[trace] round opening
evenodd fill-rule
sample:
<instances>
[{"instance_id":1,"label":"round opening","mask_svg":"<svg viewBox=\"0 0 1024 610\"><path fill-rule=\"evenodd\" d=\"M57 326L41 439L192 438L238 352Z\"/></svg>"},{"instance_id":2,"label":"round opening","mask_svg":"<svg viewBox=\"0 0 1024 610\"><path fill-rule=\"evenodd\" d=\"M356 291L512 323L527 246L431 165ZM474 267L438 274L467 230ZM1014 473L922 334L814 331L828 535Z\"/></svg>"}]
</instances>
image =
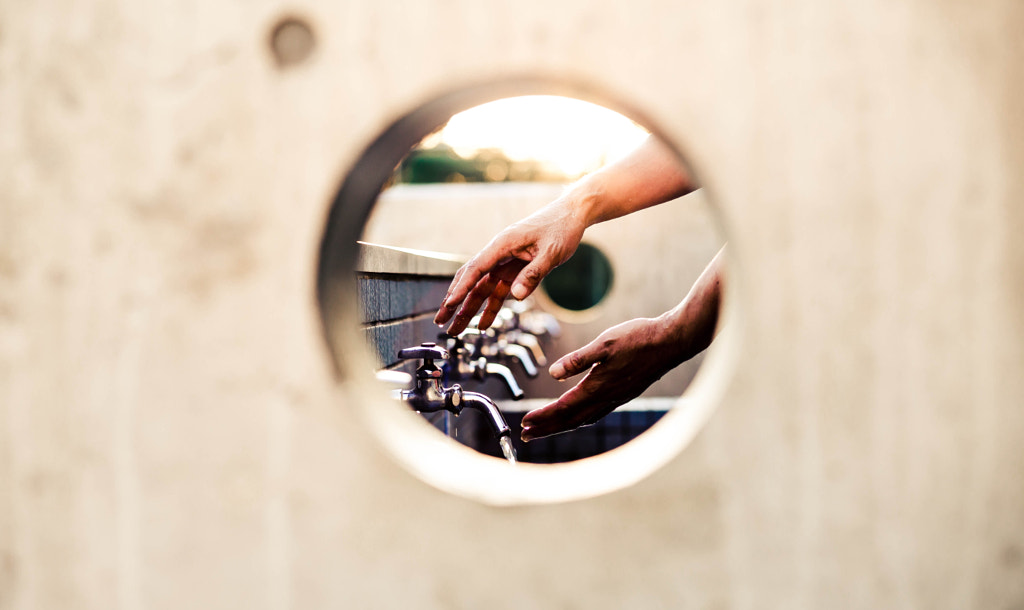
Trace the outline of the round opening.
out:
<instances>
[{"instance_id":1,"label":"round opening","mask_svg":"<svg viewBox=\"0 0 1024 610\"><path fill-rule=\"evenodd\" d=\"M289 16L280 19L271 29L269 37L269 46L276 64L281 68L287 68L298 65L308 59L316 48L316 38L310 25L303 19L297 17Z\"/></svg>"},{"instance_id":2,"label":"round opening","mask_svg":"<svg viewBox=\"0 0 1024 610\"><path fill-rule=\"evenodd\" d=\"M613 273L611 263L601 250L587 243L581 243L572 257L555 269L542 281L541 286L547 296L555 305L576 312L587 310L598 305L607 295L612 287Z\"/></svg>"},{"instance_id":3,"label":"round opening","mask_svg":"<svg viewBox=\"0 0 1024 610\"><path fill-rule=\"evenodd\" d=\"M521 156L510 146L471 146L441 137L458 119L459 113L492 101L529 95L564 95L600 103L604 112L627 107L589 89L541 79L473 86L430 101L397 120L367 148L348 173L333 203L322 243L317 285L327 343L352 404L365 416L374 435L407 469L438 488L493 504L543 503L586 497L624 487L645 476L680 452L710 414L728 366L702 367L700 377L692 385L702 358L695 358L682 375L667 375L636 400L603 419L616 422L613 428L598 424L531 443L536 455L515 465L497 458L503 453L484 425L481 443L474 446L473 435L457 427L473 417L469 408L453 419L442 406L414 402L408 396L436 367L441 390L459 383L467 391L491 397L508 424L521 458L525 453L518 427L527 412L553 400L580 378L566 384L552 380L525 338L495 337L492 351L474 352L506 370L453 373L444 367L445 356L421 351L447 347L432 319L457 268L502 228L562 193L567 184L596 167ZM533 303L506 302L508 321L517 317L515 330L533 333L550 363L595 339L603 329L636 317L652 317L676 304L723 243L717 231L685 242L690 254L689 277L670 284L683 290L672 295L661 273L680 271L678 250L658 252L659 248L681 243L678 223L673 220L681 208L707 207L701 202L677 202L667 220L645 213L632 215L633 226L608 222L587 230L587 242L549 276ZM710 225L710 208L683 222L689 228ZM523 326L522 317L532 315L548 324L548 336L542 336L544 323ZM599 317L587 318L560 315L585 310L600 311ZM550 130L561 121L533 115ZM514 384L527 396L522 401L511 401ZM719 338L709 353L722 351L727 342ZM565 141L565 134L547 134L549 142ZM517 341L522 350L495 351ZM637 228L651 223L666 230L646 231ZM672 264L650 265L653 255ZM388 398L405 390L405 401ZM544 309L548 299L558 307ZM531 379L528 363L537 369ZM570 465L545 465L574 460ZM726 306L722 318L732 317Z\"/></svg>"}]
</instances>

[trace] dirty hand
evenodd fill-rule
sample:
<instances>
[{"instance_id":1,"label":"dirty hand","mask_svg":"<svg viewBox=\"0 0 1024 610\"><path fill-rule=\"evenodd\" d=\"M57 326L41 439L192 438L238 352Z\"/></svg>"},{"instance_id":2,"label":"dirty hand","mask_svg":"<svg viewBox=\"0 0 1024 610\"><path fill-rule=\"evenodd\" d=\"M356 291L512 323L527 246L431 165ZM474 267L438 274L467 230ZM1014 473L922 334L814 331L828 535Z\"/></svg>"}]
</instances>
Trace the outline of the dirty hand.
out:
<instances>
[{"instance_id":1,"label":"dirty hand","mask_svg":"<svg viewBox=\"0 0 1024 610\"><path fill-rule=\"evenodd\" d=\"M552 403L526 414L522 421L522 439L526 441L571 430L582 425L594 423L621 405L635 398L668 371L696 355L709 346L717 329L723 276L724 247L705 269L683 301L671 310L654 319L646 318L631 320L608 329L587 345L561 358L550 367L549 372L555 379L563 380L583 372L588 372L579 383Z\"/></svg>"},{"instance_id":2,"label":"dirty hand","mask_svg":"<svg viewBox=\"0 0 1024 610\"><path fill-rule=\"evenodd\" d=\"M522 300L532 293L550 271L567 260L575 251L588 224L580 208L571 197L566 196L554 201L530 216L506 228L475 256L458 270L434 321L441 325L453 319L447 334L456 335L463 331L481 306L486 302L479 326L482 330L488 328L510 292L517 299Z\"/></svg>"},{"instance_id":3,"label":"dirty hand","mask_svg":"<svg viewBox=\"0 0 1024 610\"><path fill-rule=\"evenodd\" d=\"M667 372L685 360L686 352L670 322L664 316L655 319L646 318L631 320L608 329L589 344L563 357L550 367L549 372L555 379L562 380L587 371L586 376L574 387L550 404L526 414L522 421L522 440L527 441L571 430L577 427L594 423L621 405L635 398Z\"/></svg>"}]
</instances>

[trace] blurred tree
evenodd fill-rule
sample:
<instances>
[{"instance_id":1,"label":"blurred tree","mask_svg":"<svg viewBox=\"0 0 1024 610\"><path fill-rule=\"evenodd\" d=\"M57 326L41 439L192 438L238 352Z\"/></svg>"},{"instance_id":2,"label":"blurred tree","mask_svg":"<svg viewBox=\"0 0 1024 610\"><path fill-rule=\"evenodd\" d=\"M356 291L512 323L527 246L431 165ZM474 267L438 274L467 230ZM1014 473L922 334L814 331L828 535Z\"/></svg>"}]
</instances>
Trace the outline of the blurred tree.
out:
<instances>
[{"instance_id":1,"label":"blurred tree","mask_svg":"<svg viewBox=\"0 0 1024 610\"><path fill-rule=\"evenodd\" d=\"M434 183L468 182L472 183L513 181L520 182L568 182L572 178L546 164L533 160L513 160L508 158L502 150L494 148L478 150L470 157L461 156L447 144L441 143L431 147L416 147L409 153L396 169L391 183L421 184Z\"/></svg>"}]
</instances>

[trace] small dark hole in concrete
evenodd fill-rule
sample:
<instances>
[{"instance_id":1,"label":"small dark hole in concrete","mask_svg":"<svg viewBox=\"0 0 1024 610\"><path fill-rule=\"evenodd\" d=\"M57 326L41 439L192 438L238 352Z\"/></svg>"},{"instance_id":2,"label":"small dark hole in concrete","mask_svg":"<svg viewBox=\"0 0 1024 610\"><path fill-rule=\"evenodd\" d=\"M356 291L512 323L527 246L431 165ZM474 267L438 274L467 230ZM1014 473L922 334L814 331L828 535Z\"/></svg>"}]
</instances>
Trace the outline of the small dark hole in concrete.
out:
<instances>
[{"instance_id":1,"label":"small dark hole in concrete","mask_svg":"<svg viewBox=\"0 0 1024 610\"><path fill-rule=\"evenodd\" d=\"M281 68L288 68L303 62L311 55L317 45L314 33L308 23L301 19L293 17L288 17L280 20L271 31L270 40L270 45L276 64Z\"/></svg>"}]
</instances>

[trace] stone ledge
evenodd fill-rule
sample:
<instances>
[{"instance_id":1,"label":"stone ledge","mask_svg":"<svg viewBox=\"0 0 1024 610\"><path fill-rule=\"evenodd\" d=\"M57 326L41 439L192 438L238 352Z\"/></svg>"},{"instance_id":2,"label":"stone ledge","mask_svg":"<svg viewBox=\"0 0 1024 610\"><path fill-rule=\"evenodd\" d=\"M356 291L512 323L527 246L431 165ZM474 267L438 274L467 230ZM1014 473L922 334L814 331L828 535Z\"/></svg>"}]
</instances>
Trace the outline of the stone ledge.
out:
<instances>
[{"instance_id":1,"label":"stone ledge","mask_svg":"<svg viewBox=\"0 0 1024 610\"><path fill-rule=\"evenodd\" d=\"M399 274L450 277L469 259L461 255L403 248L358 242L360 247L355 269L357 273Z\"/></svg>"}]
</instances>

